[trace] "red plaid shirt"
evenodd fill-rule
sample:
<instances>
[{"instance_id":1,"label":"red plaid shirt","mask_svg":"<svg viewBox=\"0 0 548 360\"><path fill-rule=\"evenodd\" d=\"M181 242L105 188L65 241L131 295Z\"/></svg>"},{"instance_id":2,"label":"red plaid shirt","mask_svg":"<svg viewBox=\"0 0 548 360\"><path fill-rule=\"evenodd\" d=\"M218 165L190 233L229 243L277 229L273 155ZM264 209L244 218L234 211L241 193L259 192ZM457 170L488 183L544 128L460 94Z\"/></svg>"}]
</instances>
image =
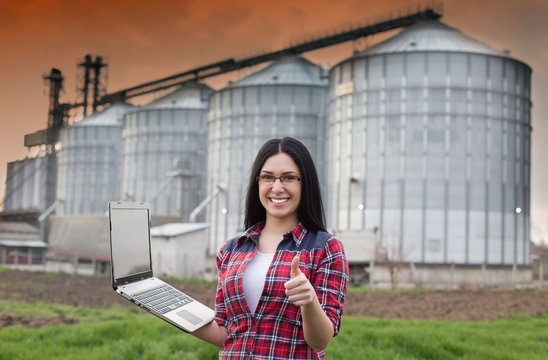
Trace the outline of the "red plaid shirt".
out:
<instances>
[{"instance_id":1,"label":"red plaid shirt","mask_svg":"<svg viewBox=\"0 0 548 360\"><path fill-rule=\"evenodd\" d=\"M257 252L259 234L265 224L259 223L250 228L241 236L227 241L221 249L217 257L219 280L216 298L216 322L228 329L228 337L219 355L219 359L324 359L324 351L316 352L305 342L302 325L301 308L291 303L285 293L284 285L290 278L291 259L300 252L300 269L307 277L316 290L320 304L333 324L335 336L339 330L348 280L348 265L344 249L340 241L327 232L309 232L300 224L286 234L277 249L267 273L263 290L255 314L251 313L244 296L242 279L245 267Z\"/></svg>"}]
</instances>

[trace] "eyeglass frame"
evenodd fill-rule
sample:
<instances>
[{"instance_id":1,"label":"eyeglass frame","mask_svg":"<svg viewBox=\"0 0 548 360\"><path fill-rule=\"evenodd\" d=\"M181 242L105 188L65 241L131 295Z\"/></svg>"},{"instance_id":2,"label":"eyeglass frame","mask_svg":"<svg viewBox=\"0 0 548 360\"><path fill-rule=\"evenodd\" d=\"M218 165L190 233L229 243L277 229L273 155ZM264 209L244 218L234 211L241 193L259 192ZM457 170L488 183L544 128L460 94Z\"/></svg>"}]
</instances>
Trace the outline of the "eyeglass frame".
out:
<instances>
[{"instance_id":1,"label":"eyeglass frame","mask_svg":"<svg viewBox=\"0 0 548 360\"><path fill-rule=\"evenodd\" d=\"M279 176L269 175L258 175L260 176L256 176L255 180L259 183L261 182L261 178L264 177L272 177L275 179L271 182L265 182L262 179L263 183L270 184L274 184L278 179L284 185L289 185L302 181L303 178L299 176L295 175L283 175ZM295 182L291 182L287 183L282 180L282 177L295 177L297 180Z\"/></svg>"}]
</instances>

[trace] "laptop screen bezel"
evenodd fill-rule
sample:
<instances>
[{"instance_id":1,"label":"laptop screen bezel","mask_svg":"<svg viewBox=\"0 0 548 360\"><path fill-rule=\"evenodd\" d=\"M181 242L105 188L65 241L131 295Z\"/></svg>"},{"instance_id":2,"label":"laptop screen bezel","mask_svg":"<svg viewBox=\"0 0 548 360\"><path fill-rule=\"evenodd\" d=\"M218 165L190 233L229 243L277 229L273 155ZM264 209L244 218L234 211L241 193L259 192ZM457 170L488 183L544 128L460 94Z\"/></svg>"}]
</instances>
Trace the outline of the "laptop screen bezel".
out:
<instances>
[{"instance_id":1,"label":"laptop screen bezel","mask_svg":"<svg viewBox=\"0 0 548 360\"><path fill-rule=\"evenodd\" d=\"M140 202L109 202L109 225L110 241L111 271L112 285L114 289L122 285L153 277L152 266L151 246L150 241L150 211L148 203ZM117 209L125 209L146 210L148 222L147 226L148 232L148 239L149 261L150 266L149 270L140 272L117 278L114 275L115 267L113 259L112 242L112 211Z\"/></svg>"}]
</instances>

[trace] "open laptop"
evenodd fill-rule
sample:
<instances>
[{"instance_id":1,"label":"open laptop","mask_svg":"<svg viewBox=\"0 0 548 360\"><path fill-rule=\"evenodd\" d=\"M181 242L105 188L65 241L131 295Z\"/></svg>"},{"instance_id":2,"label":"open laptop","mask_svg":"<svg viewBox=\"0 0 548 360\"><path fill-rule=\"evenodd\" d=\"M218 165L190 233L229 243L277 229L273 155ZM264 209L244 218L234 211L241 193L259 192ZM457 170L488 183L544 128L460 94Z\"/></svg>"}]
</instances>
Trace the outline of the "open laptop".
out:
<instances>
[{"instance_id":1,"label":"open laptop","mask_svg":"<svg viewBox=\"0 0 548 360\"><path fill-rule=\"evenodd\" d=\"M154 315L187 332L192 332L214 320L214 310L195 300L161 280L153 277L151 257L150 236L150 211L147 203L125 202L109 202L110 243L111 255L112 285L117 293Z\"/></svg>"}]
</instances>

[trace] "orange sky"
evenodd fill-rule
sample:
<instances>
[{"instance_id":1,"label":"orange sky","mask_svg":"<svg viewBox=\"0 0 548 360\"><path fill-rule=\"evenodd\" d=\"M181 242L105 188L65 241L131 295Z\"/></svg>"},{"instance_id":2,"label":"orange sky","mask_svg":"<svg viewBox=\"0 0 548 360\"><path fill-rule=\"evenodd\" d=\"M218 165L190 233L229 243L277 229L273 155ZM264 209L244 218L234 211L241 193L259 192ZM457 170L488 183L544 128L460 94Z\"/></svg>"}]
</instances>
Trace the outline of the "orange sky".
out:
<instances>
[{"instance_id":1,"label":"orange sky","mask_svg":"<svg viewBox=\"0 0 548 360\"><path fill-rule=\"evenodd\" d=\"M45 128L47 119L47 90L41 77L53 67L59 68L66 78L62 102L76 102L77 64L86 54L101 55L108 63L108 93L229 57L240 58L282 48L290 43L344 28L417 7L418 1L390 0L385 2L366 0L283 0L273 1L251 0L159 0L142 2L125 0L110 1L52 0L0 0L0 43L3 48L0 58L0 195L3 199L6 162L25 158L28 153L23 144L23 135ZM443 2L444 14L442 21L496 48L511 50L511 55L533 67L533 129L532 152L532 236L541 231L548 242L548 174L544 158L548 153L548 68L548 0L448 0ZM350 43L305 54L312 61L328 66L348 57L354 46L360 47L377 42L383 35L360 41L356 46ZM217 88L225 85L227 76L207 82ZM249 73L252 69L229 75L235 77Z\"/></svg>"}]
</instances>

